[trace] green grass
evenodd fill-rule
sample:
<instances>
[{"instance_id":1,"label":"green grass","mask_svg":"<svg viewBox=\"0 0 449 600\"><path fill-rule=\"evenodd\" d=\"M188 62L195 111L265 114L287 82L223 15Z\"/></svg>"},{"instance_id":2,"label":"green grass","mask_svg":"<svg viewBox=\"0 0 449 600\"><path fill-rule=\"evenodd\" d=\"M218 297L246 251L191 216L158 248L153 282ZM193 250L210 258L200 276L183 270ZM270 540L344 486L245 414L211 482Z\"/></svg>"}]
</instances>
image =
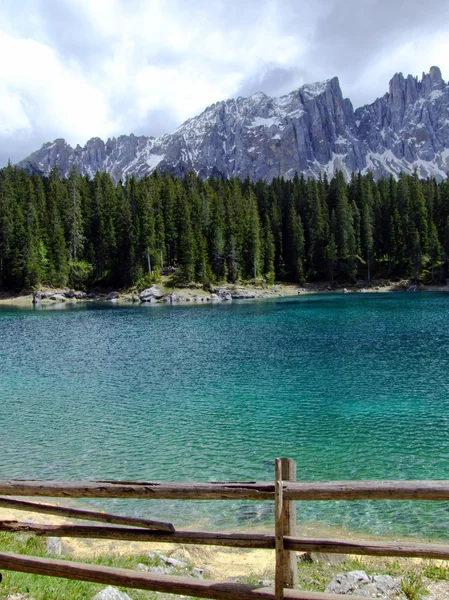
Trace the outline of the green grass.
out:
<instances>
[{"instance_id":1,"label":"green grass","mask_svg":"<svg viewBox=\"0 0 449 600\"><path fill-rule=\"evenodd\" d=\"M423 579L423 574L416 570L415 571L411 571L405 574L401 582L401 588L408 600L420 600L425 597L428 593L425 585Z\"/></svg>"},{"instance_id":2,"label":"green grass","mask_svg":"<svg viewBox=\"0 0 449 600\"><path fill-rule=\"evenodd\" d=\"M0 600L4 600L8 595L17 593L26 594L35 600L89 600L106 586L87 582L68 580L64 579L2 570L3 579L0 585ZM47 556L45 539L33 536L16 534L0 533L0 551L43 557ZM131 569L137 569L137 564L142 563L148 566L157 566L161 562L157 559L149 559L147 554L127 556L103 556L93 560L94 564ZM133 600L148 600L162 597L154 592L135 590L126 590Z\"/></svg>"},{"instance_id":3,"label":"green grass","mask_svg":"<svg viewBox=\"0 0 449 600\"><path fill-rule=\"evenodd\" d=\"M426 580L449 580L449 569L438 565L431 561L424 561L418 571L416 564L408 560L374 559L361 561L349 559L344 563L331 565L321 562L300 562L298 566L299 589L322 592L336 574L357 570L363 570L369 574L387 574L401 581L403 590L409 600L419 600L426 595ZM104 585L2 570L3 580L0 584L0 600L4 600L11 594L26 594L34 600L89 600L106 586ZM47 556L45 538L22 534L0 533L0 551L43 557ZM149 559L147 554L126 556L101 556L92 561L96 564L136 570L139 562L149 566L161 565L159 559ZM163 599L163 595L145 591L124 589L133 600ZM260 579L272 579L272 574L252 574L240 581L256 585Z\"/></svg>"}]
</instances>

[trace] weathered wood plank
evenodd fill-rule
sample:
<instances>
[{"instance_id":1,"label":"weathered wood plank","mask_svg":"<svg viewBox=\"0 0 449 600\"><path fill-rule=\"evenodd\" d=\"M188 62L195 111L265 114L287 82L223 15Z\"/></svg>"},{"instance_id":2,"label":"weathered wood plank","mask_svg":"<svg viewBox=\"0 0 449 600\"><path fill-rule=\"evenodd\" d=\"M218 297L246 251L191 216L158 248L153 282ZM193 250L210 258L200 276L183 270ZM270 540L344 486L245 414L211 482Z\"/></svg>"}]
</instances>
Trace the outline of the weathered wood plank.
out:
<instances>
[{"instance_id":1,"label":"weathered wood plank","mask_svg":"<svg viewBox=\"0 0 449 600\"><path fill-rule=\"evenodd\" d=\"M284 543L284 575L283 579L284 587L289 588L295 587L298 583L298 569L296 553L292 551L287 551ZM283 536L296 537L296 502L283 499ZM281 458L281 475L283 483L284 481L296 482L296 463L292 459L286 458Z\"/></svg>"},{"instance_id":2,"label":"weathered wood plank","mask_svg":"<svg viewBox=\"0 0 449 600\"><path fill-rule=\"evenodd\" d=\"M72 508L23 501L4 498L0 498L0 507L7 508L15 510L48 514L61 517L116 524L134 527L140 527L153 530L158 530L172 532L176 530L171 523L116 515Z\"/></svg>"},{"instance_id":3,"label":"weathered wood plank","mask_svg":"<svg viewBox=\"0 0 449 600\"><path fill-rule=\"evenodd\" d=\"M405 557L415 557L446 560L449 559L449 545L425 543L399 542L385 542L345 540L330 540L284 537L284 547L293 550L307 552L338 553L359 555L376 556Z\"/></svg>"},{"instance_id":4,"label":"weathered wood plank","mask_svg":"<svg viewBox=\"0 0 449 600\"><path fill-rule=\"evenodd\" d=\"M284 483L284 499L297 501L304 500L420 500L440 501L449 500L449 481L435 481L349 481Z\"/></svg>"},{"instance_id":5,"label":"weathered wood plank","mask_svg":"<svg viewBox=\"0 0 449 600\"><path fill-rule=\"evenodd\" d=\"M226 547L275 549L275 536L260 534L229 534L210 532L176 531L172 533L119 527L103 526L65 525L44 525L24 523L13 521L0 521L0 531L26 533L43 536L85 538L98 539L111 539L129 541L152 542L169 542L182 544L203 545L214 545ZM417 557L449 560L449 545L405 542L387 542L344 540L333 540L306 538L295 538L284 535L284 550L308 552L338 553L375 556Z\"/></svg>"},{"instance_id":6,"label":"weathered wood plank","mask_svg":"<svg viewBox=\"0 0 449 600\"><path fill-rule=\"evenodd\" d=\"M283 502L282 471L281 459L277 458L275 460L275 600L283 600L284 596L283 592L284 588L283 579L284 581L284 545L283 540L284 530L283 515L284 517Z\"/></svg>"},{"instance_id":7,"label":"weathered wood plank","mask_svg":"<svg viewBox=\"0 0 449 600\"><path fill-rule=\"evenodd\" d=\"M169 542L182 544L203 545L214 545L228 547L275 549L275 536L260 534L229 534L210 532L176 531L172 533L119 527L103 526L65 525L46 525L23 523L12 521L0 521L0 531L26 533L43 536L85 538L98 539L111 539L129 541L152 542ZM333 540L306 538L295 538L284 535L284 550L309 552L340 553L359 555L382 556L413 557L440 559L449 559L449 545L405 542L387 542L344 540Z\"/></svg>"},{"instance_id":8,"label":"weathered wood plank","mask_svg":"<svg viewBox=\"0 0 449 600\"><path fill-rule=\"evenodd\" d=\"M163 542L200 545L213 545L231 547L258 548L274 549L275 545L274 537L261 534L229 534L209 532L176 531L172 533L120 527L75 525L70 524L54 525L33 524L14 521L0 521L0 531L14 533L26 533L41 536L99 539L111 539L127 541L154 542Z\"/></svg>"},{"instance_id":9,"label":"weathered wood plank","mask_svg":"<svg viewBox=\"0 0 449 600\"><path fill-rule=\"evenodd\" d=\"M0 496L68 497L77 498L89 497L106 498L124 498L198 500L274 500L274 484L269 482L231 482L189 483L97 481L78 482L0 480ZM323 482L283 482L283 500L297 501L308 500L421 500L441 501L449 500L449 481L345 481Z\"/></svg>"},{"instance_id":10,"label":"weathered wood plank","mask_svg":"<svg viewBox=\"0 0 449 600\"><path fill-rule=\"evenodd\" d=\"M195 500L274 500L274 484L263 482L196 483L144 482L96 481L78 482L8 480L0 480L0 496L20 496L85 498L89 497L104 498L125 498Z\"/></svg>"},{"instance_id":11,"label":"weathered wood plank","mask_svg":"<svg viewBox=\"0 0 449 600\"><path fill-rule=\"evenodd\" d=\"M25 556L9 553L0 553L0 569L16 571L70 579L151 591L208 598L219 600L274 600L274 590L270 588L258 588L252 585L193 579L148 573L61 560ZM285 590L285 598L289 600L341 600L341 596L332 594L294 590ZM352 600L364 600L360 597L352 596Z\"/></svg>"}]
</instances>

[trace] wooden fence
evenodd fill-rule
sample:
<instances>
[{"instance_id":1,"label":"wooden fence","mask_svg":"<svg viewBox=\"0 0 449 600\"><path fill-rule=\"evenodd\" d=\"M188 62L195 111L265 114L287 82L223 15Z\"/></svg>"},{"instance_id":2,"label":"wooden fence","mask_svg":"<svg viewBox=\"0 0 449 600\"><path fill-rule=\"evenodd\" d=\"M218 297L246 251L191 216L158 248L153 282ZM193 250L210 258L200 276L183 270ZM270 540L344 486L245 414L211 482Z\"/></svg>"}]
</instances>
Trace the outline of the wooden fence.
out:
<instances>
[{"instance_id":1,"label":"wooden fence","mask_svg":"<svg viewBox=\"0 0 449 600\"><path fill-rule=\"evenodd\" d=\"M42 525L13 521L0 521L0 531L24 533L47 536L224 546L235 548L262 548L275 550L275 588L171 576L79 563L73 561L34 557L0 552L0 569L87 581L138 589L222 600L286 599L299 600L337 600L343 596L294 589L297 584L297 563L296 552L344 553L353 555L449 559L449 545L301 538L296 535L296 501L345 500L413 500L442 501L449 500L449 481L374 481L296 482L296 464L290 459L282 458L275 461L275 482L187 483L94 481L96 482L63 482L0 480L0 507L29 511L106 524L102 525ZM77 498L123 498L197 500L272 500L275 507L275 535L184 531L176 530L171 523L116 515L19 500L10 496Z\"/></svg>"}]
</instances>

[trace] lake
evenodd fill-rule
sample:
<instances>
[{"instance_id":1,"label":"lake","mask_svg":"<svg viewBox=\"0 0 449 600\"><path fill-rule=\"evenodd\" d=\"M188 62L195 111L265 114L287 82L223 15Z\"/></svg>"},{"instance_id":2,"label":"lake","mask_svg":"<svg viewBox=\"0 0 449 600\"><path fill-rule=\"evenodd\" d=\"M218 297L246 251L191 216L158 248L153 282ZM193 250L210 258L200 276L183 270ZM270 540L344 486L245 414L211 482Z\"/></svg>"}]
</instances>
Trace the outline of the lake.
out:
<instances>
[{"instance_id":1,"label":"lake","mask_svg":"<svg viewBox=\"0 0 449 600\"><path fill-rule=\"evenodd\" d=\"M299 480L372 479L449 479L449 295L444 293L328 294L204 306L119 306L112 304L92 304L34 309L0 307L0 478L187 480L273 480L275 456L287 456L297 460ZM319 502L298 504L298 521L305 526L315 523L369 533L449 538L449 503ZM264 526L272 521L272 504L265 502L157 502L91 500L94 506L172 520L177 526L198 524L216 529Z\"/></svg>"}]
</instances>

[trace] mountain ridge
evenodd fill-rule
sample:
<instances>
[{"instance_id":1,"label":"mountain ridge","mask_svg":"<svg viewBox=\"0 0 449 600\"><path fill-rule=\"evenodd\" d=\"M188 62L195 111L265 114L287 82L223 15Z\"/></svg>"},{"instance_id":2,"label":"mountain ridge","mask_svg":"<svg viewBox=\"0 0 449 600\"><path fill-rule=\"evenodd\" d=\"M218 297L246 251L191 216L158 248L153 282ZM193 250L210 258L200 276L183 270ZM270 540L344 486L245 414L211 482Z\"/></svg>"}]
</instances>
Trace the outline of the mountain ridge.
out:
<instances>
[{"instance_id":1,"label":"mountain ridge","mask_svg":"<svg viewBox=\"0 0 449 600\"><path fill-rule=\"evenodd\" d=\"M241 97L215 102L198 115L187 120L173 132L157 137L122 135L104 141L97 137L92 138L83 146L72 147L62 137L47 143L17 165L46 175L56 165L66 177L74 164L82 174L92 178L97 171L107 171L115 182L131 174L140 178L158 168L180 177L191 170L203 178L215 176L271 180L276 177L292 178L296 173L315 178L324 173L330 176L340 169L348 179L353 172L372 172L375 178L417 170L419 176L444 179L449 171L449 86L443 79L439 68L434 66L420 78L396 73L390 81L389 91L375 101L354 110L351 101L343 96L337 76L321 82L304 85L286 95L272 98L260 91L246 98Z\"/></svg>"}]
</instances>

